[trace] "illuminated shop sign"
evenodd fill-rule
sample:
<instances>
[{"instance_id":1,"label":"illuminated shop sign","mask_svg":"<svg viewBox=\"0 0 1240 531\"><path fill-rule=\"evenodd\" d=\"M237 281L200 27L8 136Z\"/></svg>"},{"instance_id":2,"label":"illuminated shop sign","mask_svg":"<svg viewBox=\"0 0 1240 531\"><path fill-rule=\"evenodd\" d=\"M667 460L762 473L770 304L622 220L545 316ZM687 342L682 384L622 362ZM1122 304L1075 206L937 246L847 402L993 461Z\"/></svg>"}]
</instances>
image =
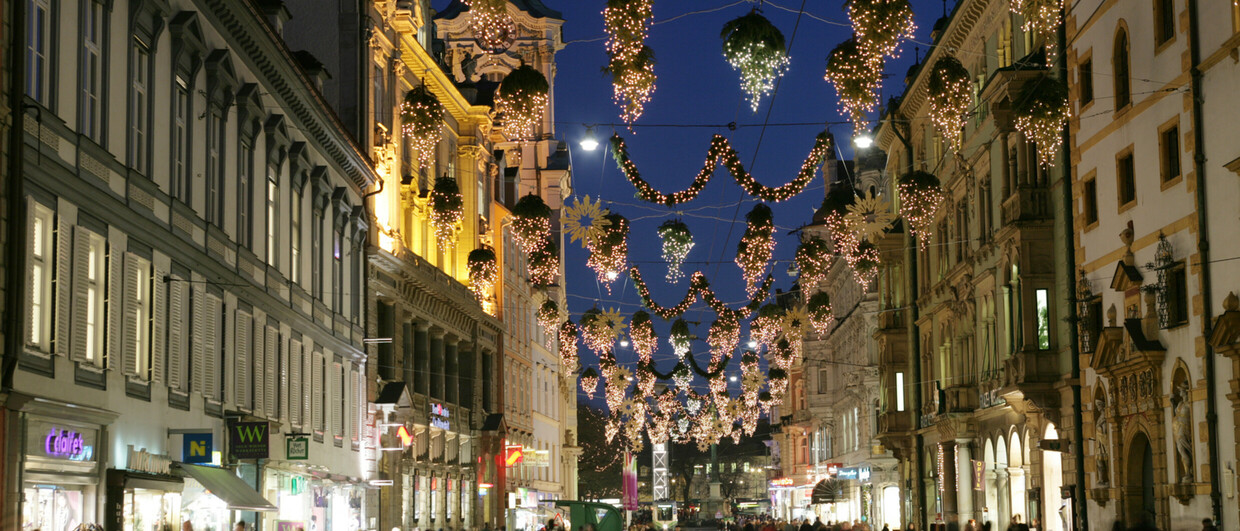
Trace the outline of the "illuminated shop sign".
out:
<instances>
[{"instance_id":1,"label":"illuminated shop sign","mask_svg":"<svg viewBox=\"0 0 1240 531\"><path fill-rule=\"evenodd\" d=\"M438 403L432 403L430 406L430 413L429 424L433 427L445 430L449 430L450 428L449 417L450 419L450 413L447 407Z\"/></svg>"},{"instance_id":2,"label":"illuminated shop sign","mask_svg":"<svg viewBox=\"0 0 1240 531\"><path fill-rule=\"evenodd\" d=\"M54 459L90 462L95 460L94 451L97 431L93 430L42 422L31 422L28 426L27 442L31 453Z\"/></svg>"},{"instance_id":3,"label":"illuminated shop sign","mask_svg":"<svg viewBox=\"0 0 1240 531\"><path fill-rule=\"evenodd\" d=\"M846 467L840 468L838 470L837 476L839 479L852 480L858 479L859 473L858 468L854 467Z\"/></svg>"},{"instance_id":4,"label":"illuminated shop sign","mask_svg":"<svg viewBox=\"0 0 1240 531\"><path fill-rule=\"evenodd\" d=\"M522 463L524 456L524 448L520 445L507 445L505 447L504 462L506 467L512 467Z\"/></svg>"},{"instance_id":5,"label":"illuminated shop sign","mask_svg":"<svg viewBox=\"0 0 1240 531\"><path fill-rule=\"evenodd\" d=\"M777 478L770 481L770 485L773 487L790 487L794 485L795 481L791 478L783 477L785 478Z\"/></svg>"},{"instance_id":6,"label":"illuminated shop sign","mask_svg":"<svg viewBox=\"0 0 1240 531\"><path fill-rule=\"evenodd\" d=\"M52 427L45 439L45 453L49 456L76 459L80 458L86 451L83 436L76 431Z\"/></svg>"}]
</instances>

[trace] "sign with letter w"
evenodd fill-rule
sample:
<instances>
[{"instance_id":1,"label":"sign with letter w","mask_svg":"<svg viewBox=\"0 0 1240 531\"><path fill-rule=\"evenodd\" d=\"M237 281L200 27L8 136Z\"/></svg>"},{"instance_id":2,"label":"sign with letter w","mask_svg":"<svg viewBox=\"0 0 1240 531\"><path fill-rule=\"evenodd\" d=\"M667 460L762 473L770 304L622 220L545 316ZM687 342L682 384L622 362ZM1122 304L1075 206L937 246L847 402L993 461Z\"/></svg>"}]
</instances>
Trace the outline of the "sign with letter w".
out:
<instances>
[{"instance_id":1,"label":"sign with letter w","mask_svg":"<svg viewBox=\"0 0 1240 531\"><path fill-rule=\"evenodd\" d=\"M265 422L234 422L229 425L230 452L235 459L269 459L269 424Z\"/></svg>"}]
</instances>

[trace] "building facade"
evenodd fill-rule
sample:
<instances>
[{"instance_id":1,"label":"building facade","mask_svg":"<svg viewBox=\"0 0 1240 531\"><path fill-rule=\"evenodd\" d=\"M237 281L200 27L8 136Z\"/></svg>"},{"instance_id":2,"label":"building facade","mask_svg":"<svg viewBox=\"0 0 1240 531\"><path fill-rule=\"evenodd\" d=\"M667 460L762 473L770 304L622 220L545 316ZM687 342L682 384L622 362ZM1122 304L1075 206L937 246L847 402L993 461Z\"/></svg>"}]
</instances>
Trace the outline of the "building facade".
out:
<instances>
[{"instance_id":1,"label":"building facade","mask_svg":"<svg viewBox=\"0 0 1240 531\"><path fill-rule=\"evenodd\" d=\"M367 526L367 416L363 316L364 250L369 223L361 198L378 180L366 156L323 103L315 84L280 38L280 28L249 2L226 0L181 1L51 2L24 0L23 102L12 123L20 121L25 283L20 348L4 352L10 387L6 402L6 492L19 494L3 501L4 527L72 529L79 524L101 524L107 529L174 526L186 520L199 529L224 529L239 521L273 529L279 520L340 527ZM248 500L228 494L226 486L254 496ZM181 463L223 464L223 469Z\"/></svg>"}]
</instances>

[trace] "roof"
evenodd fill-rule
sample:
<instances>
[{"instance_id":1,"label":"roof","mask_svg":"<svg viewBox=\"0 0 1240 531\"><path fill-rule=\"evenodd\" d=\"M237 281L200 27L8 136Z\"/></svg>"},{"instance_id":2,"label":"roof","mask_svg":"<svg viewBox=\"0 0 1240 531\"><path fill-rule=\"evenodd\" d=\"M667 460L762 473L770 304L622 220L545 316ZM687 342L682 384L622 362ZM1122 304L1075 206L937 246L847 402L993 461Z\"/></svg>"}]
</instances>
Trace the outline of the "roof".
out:
<instances>
[{"instance_id":1,"label":"roof","mask_svg":"<svg viewBox=\"0 0 1240 531\"><path fill-rule=\"evenodd\" d=\"M398 404L402 395L405 391L406 387L404 382L389 382L384 385L375 401L376 404Z\"/></svg>"},{"instance_id":2,"label":"roof","mask_svg":"<svg viewBox=\"0 0 1240 531\"><path fill-rule=\"evenodd\" d=\"M503 425L503 421L504 419L503 414L496 413L488 415L484 421L482 428L482 431L499 431Z\"/></svg>"},{"instance_id":3,"label":"roof","mask_svg":"<svg viewBox=\"0 0 1240 531\"><path fill-rule=\"evenodd\" d=\"M540 0L509 0L510 3L520 10L528 13L536 18L549 18L563 20L563 16L561 12L549 8ZM464 12L469 10L469 7L460 0L453 0L450 4L434 16L435 19L450 19L455 18Z\"/></svg>"}]
</instances>

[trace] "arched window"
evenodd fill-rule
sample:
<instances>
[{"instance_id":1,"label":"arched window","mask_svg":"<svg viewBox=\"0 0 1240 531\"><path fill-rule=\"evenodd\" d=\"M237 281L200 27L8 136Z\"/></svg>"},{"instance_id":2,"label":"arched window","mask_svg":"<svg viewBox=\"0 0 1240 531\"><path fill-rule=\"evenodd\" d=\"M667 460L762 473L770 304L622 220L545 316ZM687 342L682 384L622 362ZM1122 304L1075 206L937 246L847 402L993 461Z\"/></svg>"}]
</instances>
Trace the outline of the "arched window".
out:
<instances>
[{"instance_id":1,"label":"arched window","mask_svg":"<svg viewBox=\"0 0 1240 531\"><path fill-rule=\"evenodd\" d=\"M1130 50L1128 35L1125 29L1120 28L1115 37L1112 59L1114 76L1115 106L1117 110L1126 107L1131 103L1130 60L1129 54Z\"/></svg>"}]
</instances>

